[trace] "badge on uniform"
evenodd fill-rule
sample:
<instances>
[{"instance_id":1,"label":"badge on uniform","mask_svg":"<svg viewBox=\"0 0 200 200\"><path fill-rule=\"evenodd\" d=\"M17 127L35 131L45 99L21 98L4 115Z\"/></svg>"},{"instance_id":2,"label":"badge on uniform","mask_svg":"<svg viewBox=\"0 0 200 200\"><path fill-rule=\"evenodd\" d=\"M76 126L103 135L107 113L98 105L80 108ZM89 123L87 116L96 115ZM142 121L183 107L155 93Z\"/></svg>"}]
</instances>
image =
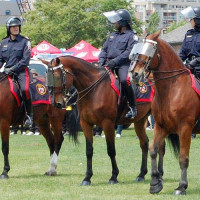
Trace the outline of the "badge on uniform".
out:
<instances>
[{"instance_id":1,"label":"badge on uniform","mask_svg":"<svg viewBox=\"0 0 200 200\"><path fill-rule=\"evenodd\" d=\"M115 36L110 36L111 39L115 38L113 37Z\"/></svg>"}]
</instances>

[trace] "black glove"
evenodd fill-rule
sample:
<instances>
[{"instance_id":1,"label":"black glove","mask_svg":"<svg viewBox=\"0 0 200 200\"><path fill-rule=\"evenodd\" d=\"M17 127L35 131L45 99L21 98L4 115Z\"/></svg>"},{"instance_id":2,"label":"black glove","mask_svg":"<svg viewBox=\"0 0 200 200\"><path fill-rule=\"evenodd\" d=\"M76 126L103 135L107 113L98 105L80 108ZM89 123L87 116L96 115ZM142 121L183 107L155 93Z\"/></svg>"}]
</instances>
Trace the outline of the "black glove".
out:
<instances>
[{"instance_id":1,"label":"black glove","mask_svg":"<svg viewBox=\"0 0 200 200\"><path fill-rule=\"evenodd\" d=\"M111 60L107 62L106 65L107 66L112 70L114 69L116 64L115 63L113 60Z\"/></svg>"},{"instance_id":2,"label":"black glove","mask_svg":"<svg viewBox=\"0 0 200 200\"><path fill-rule=\"evenodd\" d=\"M5 68L4 70L5 74L10 75L10 76L13 75L14 72L12 68Z\"/></svg>"},{"instance_id":3,"label":"black glove","mask_svg":"<svg viewBox=\"0 0 200 200\"><path fill-rule=\"evenodd\" d=\"M199 61L197 59L193 59L190 63L188 63L189 66L194 67L198 64L199 64Z\"/></svg>"}]
</instances>

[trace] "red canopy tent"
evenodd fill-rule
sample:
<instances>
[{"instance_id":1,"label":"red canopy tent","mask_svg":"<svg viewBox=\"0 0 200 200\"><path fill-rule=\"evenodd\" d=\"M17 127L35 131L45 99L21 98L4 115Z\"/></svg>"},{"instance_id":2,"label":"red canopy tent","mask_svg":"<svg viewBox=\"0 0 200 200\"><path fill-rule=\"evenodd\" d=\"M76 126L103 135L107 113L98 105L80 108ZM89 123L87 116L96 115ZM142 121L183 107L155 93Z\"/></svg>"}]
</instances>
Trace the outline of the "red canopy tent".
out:
<instances>
[{"instance_id":1,"label":"red canopy tent","mask_svg":"<svg viewBox=\"0 0 200 200\"><path fill-rule=\"evenodd\" d=\"M72 55L79 58L83 59L89 62L98 62L98 56L100 52L100 50L94 47L90 44L86 42L83 40L81 41L73 47L71 48L66 50L65 52L70 52L74 53Z\"/></svg>"},{"instance_id":2,"label":"red canopy tent","mask_svg":"<svg viewBox=\"0 0 200 200\"><path fill-rule=\"evenodd\" d=\"M33 48L32 47L31 56L33 56L39 54L60 54L62 53L61 50L51 44L44 40L45 41L43 41Z\"/></svg>"}]
</instances>

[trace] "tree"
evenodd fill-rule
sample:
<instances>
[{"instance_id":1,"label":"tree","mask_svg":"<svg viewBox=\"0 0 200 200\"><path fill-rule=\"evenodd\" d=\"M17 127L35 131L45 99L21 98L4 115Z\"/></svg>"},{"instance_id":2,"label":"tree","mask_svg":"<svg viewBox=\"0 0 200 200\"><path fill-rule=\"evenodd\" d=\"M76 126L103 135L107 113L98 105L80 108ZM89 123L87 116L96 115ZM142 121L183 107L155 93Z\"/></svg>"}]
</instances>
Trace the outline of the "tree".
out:
<instances>
[{"instance_id":1,"label":"tree","mask_svg":"<svg viewBox=\"0 0 200 200\"><path fill-rule=\"evenodd\" d=\"M167 34L168 33L180 27L185 25L187 22L188 21L181 21L178 23L175 21L173 21L170 25L167 30Z\"/></svg>"},{"instance_id":2,"label":"tree","mask_svg":"<svg viewBox=\"0 0 200 200\"><path fill-rule=\"evenodd\" d=\"M7 34L5 33L7 33L6 28L5 26L0 26L0 43L2 38L3 40L4 36L5 38Z\"/></svg>"},{"instance_id":3,"label":"tree","mask_svg":"<svg viewBox=\"0 0 200 200\"><path fill-rule=\"evenodd\" d=\"M133 27L141 34L141 22L137 21L134 16L134 10L131 5L132 1L120 0L78 0L74 1L68 0L38 0L35 5L35 10L32 10L27 14L23 17L27 20L22 30L24 35L28 36L31 40L33 46L37 44L43 40L46 40L51 43L58 47L63 47L68 48L74 45L81 40L85 40L95 46L98 47L102 46L102 45L105 40L109 30L112 30L107 27L106 19L103 12L124 8L129 10L133 17Z\"/></svg>"},{"instance_id":4,"label":"tree","mask_svg":"<svg viewBox=\"0 0 200 200\"><path fill-rule=\"evenodd\" d=\"M158 29L158 25L160 21L160 17L158 12L155 12L150 16L148 25L147 32L151 34L157 31Z\"/></svg>"}]
</instances>

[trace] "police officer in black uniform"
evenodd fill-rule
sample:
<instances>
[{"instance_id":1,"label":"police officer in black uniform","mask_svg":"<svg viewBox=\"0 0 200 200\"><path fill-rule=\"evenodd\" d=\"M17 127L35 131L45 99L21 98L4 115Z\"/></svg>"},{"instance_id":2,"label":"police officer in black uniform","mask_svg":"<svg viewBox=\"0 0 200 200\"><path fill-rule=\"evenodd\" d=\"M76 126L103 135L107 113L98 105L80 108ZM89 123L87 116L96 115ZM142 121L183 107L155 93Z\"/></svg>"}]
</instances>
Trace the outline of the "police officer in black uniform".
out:
<instances>
[{"instance_id":1,"label":"police officer in black uniform","mask_svg":"<svg viewBox=\"0 0 200 200\"><path fill-rule=\"evenodd\" d=\"M193 7L189 7L181 11L181 12L184 16L188 21L189 19L192 27L192 29L188 30L185 36L179 55L184 62L185 60L187 67L188 65L192 72L195 69L197 77L200 78L200 7L191 8Z\"/></svg>"},{"instance_id":2,"label":"police officer in black uniform","mask_svg":"<svg viewBox=\"0 0 200 200\"><path fill-rule=\"evenodd\" d=\"M189 7L180 12L183 14L186 19L190 20L190 21L192 28L193 29L188 30L185 36L179 55L186 65L191 71L193 73L200 79L200 7L194 7L196 8ZM196 138L196 134L192 134L192 138Z\"/></svg>"},{"instance_id":3,"label":"police officer in black uniform","mask_svg":"<svg viewBox=\"0 0 200 200\"><path fill-rule=\"evenodd\" d=\"M21 22L20 18L16 17L12 17L7 20L6 26L7 30L7 37L6 37L1 41L0 46L0 66L1 68L5 62L5 71L4 69L5 74L9 75L10 76L14 76L17 80L20 86L20 88L22 93L22 97L25 103L26 113L24 124L26 127L32 125L33 117L32 106L31 95L29 91L29 70L27 66L29 65L30 58L31 54L31 44L28 38L24 37L25 36L20 35L21 27Z\"/></svg>"},{"instance_id":4,"label":"police officer in black uniform","mask_svg":"<svg viewBox=\"0 0 200 200\"><path fill-rule=\"evenodd\" d=\"M136 100L133 88L131 86L128 76L128 71L130 64L129 55L133 46L138 40L136 33L132 28L131 23L131 16L129 12L125 9L120 9L120 10L103 13L109 21L113 24L118 31L111 33L104 44L99 56L99 66L108 66L111 70L115 70L118 76L122 86L122 90L123 90L126 96L130 109L126 115L126 118L134 118L137 114L136 104Z\"/></svg>"}]
</instances>

